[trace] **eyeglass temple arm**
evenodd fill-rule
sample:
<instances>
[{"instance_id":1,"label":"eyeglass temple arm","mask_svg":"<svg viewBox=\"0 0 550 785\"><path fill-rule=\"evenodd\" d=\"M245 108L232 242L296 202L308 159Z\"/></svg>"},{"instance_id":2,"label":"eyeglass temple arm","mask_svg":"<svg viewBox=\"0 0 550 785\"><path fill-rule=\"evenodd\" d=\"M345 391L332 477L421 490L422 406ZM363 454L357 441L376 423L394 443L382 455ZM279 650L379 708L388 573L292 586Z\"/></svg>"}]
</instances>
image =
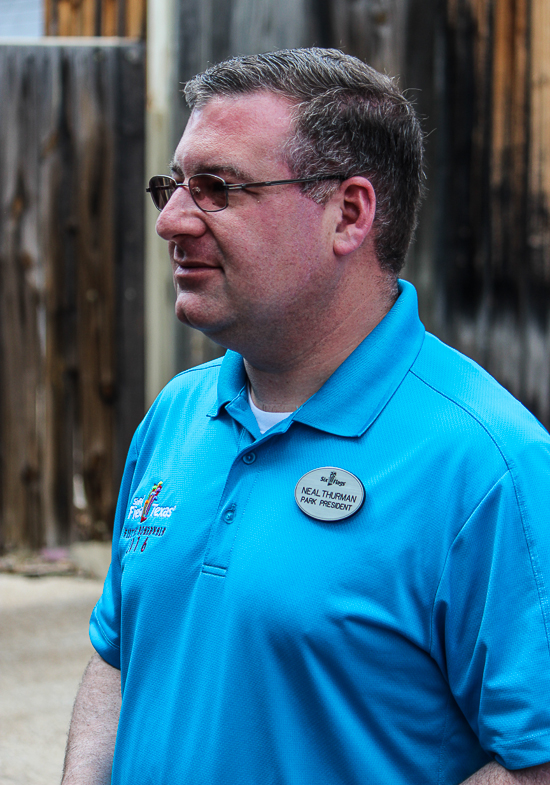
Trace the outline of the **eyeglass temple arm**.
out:
<instances>
[{"instance_id":1,"label":"eyeglass temple arm","mask_svg":"<svg viewBox=\"0 0 550 785\"><path fill-rule=\"evenodd\" d=\"M281 184L288 184L312 182L337 179L343 179L345 175L337 174L332 175L318 176L313 177L279 180L260 182L253 182L241 184L225 184L225 188L228 190L241 190L250 187L256 187L269 186Z\"/></svg>"}]
</instances>

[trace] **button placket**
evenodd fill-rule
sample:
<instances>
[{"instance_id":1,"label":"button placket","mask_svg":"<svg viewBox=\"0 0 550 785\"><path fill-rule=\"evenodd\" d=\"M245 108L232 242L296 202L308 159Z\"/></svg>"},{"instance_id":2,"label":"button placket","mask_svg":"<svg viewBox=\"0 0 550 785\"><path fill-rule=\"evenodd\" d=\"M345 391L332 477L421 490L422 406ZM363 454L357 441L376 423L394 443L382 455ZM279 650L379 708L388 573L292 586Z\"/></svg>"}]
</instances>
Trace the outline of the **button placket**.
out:
<instances>
[{"instance_id":1,"label":"button placket","mask_svg":"<svg viewBox=\"0 0 550 785\"><path fill-rule=\"evenodd\" d=\"M256 480L257 472L248 468L243 462L245 455L236 458L229 473L216 518L212 527L201 572L223 577L228 567L229 561L245 510L247 502ZM254 452L254 459L249 463L254 463L257 457Z\"/></svg>"}]
</instances>

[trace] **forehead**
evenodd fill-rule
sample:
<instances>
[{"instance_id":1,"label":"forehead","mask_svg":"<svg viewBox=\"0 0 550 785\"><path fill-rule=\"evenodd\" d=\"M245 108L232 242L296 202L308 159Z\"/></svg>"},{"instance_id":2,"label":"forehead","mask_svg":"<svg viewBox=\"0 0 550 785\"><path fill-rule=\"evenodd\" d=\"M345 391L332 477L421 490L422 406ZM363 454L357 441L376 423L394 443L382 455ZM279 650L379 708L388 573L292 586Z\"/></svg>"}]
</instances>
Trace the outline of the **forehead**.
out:
<instances>
[{"instance_id":1,"label":"forehead","mask_svg":"<svg viewBox=\"0 0 550 785\"><path fill-rule=\"evenodd\" d=\"M193 111L176 152L175 161L186 175L209 169L231 168L235 171L258 176L265 170L269 172L273 164L281 164L283 147L291 132L293 104L284 97L265 92L244 96L212 98L203 108Z\"/></svg>"}]
</instances>

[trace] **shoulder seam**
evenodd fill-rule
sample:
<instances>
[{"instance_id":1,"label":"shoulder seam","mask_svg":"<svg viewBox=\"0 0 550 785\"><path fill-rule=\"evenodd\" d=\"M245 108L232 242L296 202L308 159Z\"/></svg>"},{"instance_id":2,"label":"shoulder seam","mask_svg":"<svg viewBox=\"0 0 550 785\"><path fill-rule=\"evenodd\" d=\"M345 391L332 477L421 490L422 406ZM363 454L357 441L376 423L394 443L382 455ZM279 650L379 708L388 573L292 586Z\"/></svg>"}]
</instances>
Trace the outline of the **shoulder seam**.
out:
<instances>
[{"instance_id":1,"label":"shoulder seam","mask_svg":"<svg viewBox=\"0 0 550 785\"><path fill-rule=\"evenodd\" d=\"M139 425L137 431L141 431L142 426L147 419L149 414L159 401L167 387L173 383L178 378L191 373L198 372L206 372L212 369L214 370L220 368L223 358L222 356L202 365L194 366L175 375L159 392L145 416ZM136 449L138 457L142 447L143 439L142 437L140 442L141 432L136 439Z\"/></svg>"},{"instance_id":2,"label":"shoulder seam","mask_svg":"<svg viewBox=\"0 0 550 785\"><path fill-rule=\"evenodd\" d=\"M550 632L548 618L548 599L545 585L538 567L538 556L531 538L530 528L525 516L513 469L496 439L487 427L466 405L453 399L429 383L411 368L410 373L429 388L465 412L484 430L495 446L502 458L507 470L492 487L502 480L505 475L509 473L514 492L519 517L528 553L539 601L539 605L547 640L547 645L550 653ZM435 601L448 559L447 555L438 586L434 595L430 626L430 652L433 644L433 610L435 606ZM459 534L473 514L474 509L457 534Z\"/></svg>"},{"instance_id":3,"label":"shoulder seam","mask_svg":"<svg viewBox=\"0 0 550 785\"><path fill-rule=\"evenodd\" d=\"M409 372L425 385L436 393L450 402L463 411L483 429L494 444L502 458L503 461L507 468L507 470L511 472L511 467L499 443L483 421L482 422L471 409L464 404L452 398L426 380L411 368Z\"/></svg>"}]
</instances>

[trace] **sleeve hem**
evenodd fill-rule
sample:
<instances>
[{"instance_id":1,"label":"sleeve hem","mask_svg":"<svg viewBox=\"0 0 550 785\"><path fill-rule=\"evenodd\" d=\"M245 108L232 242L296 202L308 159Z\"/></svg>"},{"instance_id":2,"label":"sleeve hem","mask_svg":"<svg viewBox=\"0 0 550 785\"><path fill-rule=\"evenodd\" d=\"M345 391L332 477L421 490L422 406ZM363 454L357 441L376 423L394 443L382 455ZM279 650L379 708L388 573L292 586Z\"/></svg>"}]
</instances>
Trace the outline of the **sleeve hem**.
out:
<instances>
[{"instance_id":1,"label":"sleeve hem","mask_svg":"<svg viewBox=\"0 0 550 785\"><path fill-rule=\"evenodd\" d=\"M495 750L493 752L496 761L509 770L516 770L539 765L550 762L550 730L535 734L532 734L525 738L502 743L500 745L500 753Z\"/></svg>"},{"instance_id":2,"label":"sleeve hem","mask_svg":"<svg viewBox=\"0 0 550 785\"><path fill-rule=\"evenodd\" d=\"M112 666L120 670L120 647L111 642L103 630L94 608L90 622L89 634L92 645L104 660Z\"/></svg>"}]
</instances>

